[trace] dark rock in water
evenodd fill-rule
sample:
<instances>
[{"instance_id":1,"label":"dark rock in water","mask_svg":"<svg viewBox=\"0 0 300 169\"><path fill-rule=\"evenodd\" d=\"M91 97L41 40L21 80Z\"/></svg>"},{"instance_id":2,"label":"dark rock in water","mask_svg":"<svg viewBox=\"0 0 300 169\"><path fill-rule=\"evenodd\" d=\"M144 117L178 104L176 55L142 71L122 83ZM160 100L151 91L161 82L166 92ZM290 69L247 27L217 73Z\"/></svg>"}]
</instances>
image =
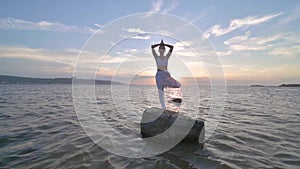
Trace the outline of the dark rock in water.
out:
<instances>
[{"instance_id":1,"label":"dark rock in water","mask_svg":"<svg viewBox=\"0 0 300 169\"><path fill-rule=\"evenodd\" d=\"M141 126L141 134L143 138L152 137L162 133L170 128L176 120L178 115L178 112L171 111L153 107L152 108L146 109L143 114ZM178 123L176 126L178 130L175 131L177 132L170 134L173 135L165 139L171 139L177 135L181 135L179 133L175 133L181 131L180 130L180 128L184 128L187 121L188 124L194 123L188 134L187 134L181 142L190 142L199 143L203 148L205 130L204 121L199 119L193 119L189 117L180 117L183 118L179 120L184 119L182 124Z\"/></svg>"},{"instance_id":2,"label":"dark rock in water","mask_svg":"<svg viewBox=\"0 0 300 169\"><path fill-rule=\"evenodd\" d=\"M170 100L174 102L181 103L182 101L182 99L180 98L175 98L173 99Z\"/></svg>"}]
</instances>

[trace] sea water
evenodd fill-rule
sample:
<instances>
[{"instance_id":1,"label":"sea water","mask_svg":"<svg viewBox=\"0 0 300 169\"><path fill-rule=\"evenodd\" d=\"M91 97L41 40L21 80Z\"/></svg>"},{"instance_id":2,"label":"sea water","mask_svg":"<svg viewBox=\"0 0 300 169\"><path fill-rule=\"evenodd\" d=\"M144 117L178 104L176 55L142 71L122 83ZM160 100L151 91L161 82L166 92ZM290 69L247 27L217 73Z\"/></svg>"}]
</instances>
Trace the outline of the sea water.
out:
<instances>
[{"instance_id":1,"label":"sea water","mask_svg":"<svg viewBox=\"0 0 300 169\"><path fill-rule=\"evenodd\" d=\"M162 154L145 158L126 158L108 152L93 142L84 131L78 119L74 108L71 85L0 85L0 168L99 168L103 169L110 168L245 168L300 168L300 88L262 87L245 87L231 86L227 87L225 104L221 119L216 129L206 141L204 149L200 149L197 145L185 144L177 146ZM156 86L119 86L115 88L112 99L112 86L97 85L95 92L95 102L101 108L100 112L111 118L110 124L130 134L139 135L140 130L137 122L145 109L153 106L160 107ZM180 104L169 101L173 97L183 97L183 102L188 101L188 97L195 94L196 88L188 87L183 90L166 90L166 99L167 107L179 112L182 108ZM200 87L200 104L196 107L204 119L211 106L211 95L209 87ZM122 117L122 112L133 111L131 115L132 121ZM118 98L126 96L128 104L122 104ZM105 133L108 137L111 133ZM126 93L120 91L129 91Z\"/></svg>"}]
</instances>

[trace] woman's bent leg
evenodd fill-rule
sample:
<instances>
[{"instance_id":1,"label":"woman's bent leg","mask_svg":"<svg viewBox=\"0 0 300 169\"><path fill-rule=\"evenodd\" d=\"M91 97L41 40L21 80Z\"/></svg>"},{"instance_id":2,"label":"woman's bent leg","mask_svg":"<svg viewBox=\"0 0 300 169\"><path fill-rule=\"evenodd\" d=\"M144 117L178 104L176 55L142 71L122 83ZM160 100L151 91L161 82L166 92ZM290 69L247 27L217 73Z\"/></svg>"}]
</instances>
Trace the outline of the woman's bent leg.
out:
<instances>
[{"instance_id":1,"label":"woman's bent leg","mask_svg":"<svg viewBox=\"0 0 300 169\"><path fill-rule=\"evenodd\" d=\"M181 86L180 82L179 82L170 76L167 78L166 79L164 82L164 86L169 87L176 88L180 88Z\"/></svg>"}]
</instances>

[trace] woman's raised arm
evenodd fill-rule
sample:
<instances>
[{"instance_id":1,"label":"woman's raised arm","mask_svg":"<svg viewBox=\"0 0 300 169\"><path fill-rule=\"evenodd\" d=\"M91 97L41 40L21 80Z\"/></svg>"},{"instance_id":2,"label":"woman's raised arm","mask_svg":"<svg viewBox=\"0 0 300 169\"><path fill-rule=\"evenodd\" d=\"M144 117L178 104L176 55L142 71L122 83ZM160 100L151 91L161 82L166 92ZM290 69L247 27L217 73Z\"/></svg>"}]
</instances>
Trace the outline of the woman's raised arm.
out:
<instances>
[{"instance_id":1,"label":"woman's raised arm","mask_svg":"<svg viewBox=\"0 0 300 169\"><path fill-rule=\"evenodd\" d=\"M152 53L155 58L158 57L158 56L155 50L155 47L159 46L161 44L153 44L155 45L151 45Z\"/></svg>"},{"instance_id":2,"label":"woman's raised arm","mask_svg":"<svg viewBox=\"0 0 300 169\"><path fill-rule=\"evenodd\" d=\"M155 44L150 46L152 47L150 48L154 48L160 45L161 44Z\"/></svg>"},{"instance_id":3,"label":"woman's raised arm","mask_svg":"<svg viewBox=\"0 0 300 169\"><path fill-rule=\"evenodd\" d=\"M172 53L174 47L172 45L168 44L163 44L168 47L169 47L169 51L166 56L166 57L170 57Z\"/></svg>"}]
</instances>

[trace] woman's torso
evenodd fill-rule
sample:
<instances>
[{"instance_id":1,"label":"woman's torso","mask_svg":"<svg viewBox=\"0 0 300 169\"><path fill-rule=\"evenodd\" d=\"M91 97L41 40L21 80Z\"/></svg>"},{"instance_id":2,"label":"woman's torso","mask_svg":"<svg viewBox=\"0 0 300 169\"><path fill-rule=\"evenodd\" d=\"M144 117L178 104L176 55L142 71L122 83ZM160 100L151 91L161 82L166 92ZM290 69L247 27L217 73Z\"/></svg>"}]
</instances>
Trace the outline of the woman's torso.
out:
<instances>
[{"instance_id":1,"label":"woman's torso","mask_svg":"<svg viewBox=\"0 0 300 169\"><path fill-rule=\"evenodd\" d=\"M161 70L167 70L168 62L168 58L167 57L163 57L159 56L155 58L156 60L157 68Z\"/></svg>"}]
</instances>

